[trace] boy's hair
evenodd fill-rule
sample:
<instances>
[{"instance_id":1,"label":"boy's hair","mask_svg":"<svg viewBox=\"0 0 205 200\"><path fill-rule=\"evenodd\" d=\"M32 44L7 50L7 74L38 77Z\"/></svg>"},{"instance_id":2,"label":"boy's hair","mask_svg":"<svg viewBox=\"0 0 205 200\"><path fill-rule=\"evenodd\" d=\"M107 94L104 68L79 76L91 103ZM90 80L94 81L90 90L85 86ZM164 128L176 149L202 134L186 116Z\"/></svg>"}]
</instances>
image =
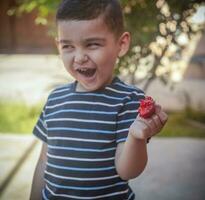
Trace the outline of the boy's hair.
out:
<instances>
[{"instance_id":1,"label":"boy's hair","mask_svg":"<svg viewBox=\"0 0 205 200\"><path fill-rule=\"evenodd\" d=\"M62 1L58 8L56 15L56 22L60 21L69 20L91 20L96 18L100 16L103 16L105 24L106 24L110 31L111 31L118 37L122 34L124 30L123 17L122 10L120 4L118 0L62 0Z\"/></svg>"}]
</instances>

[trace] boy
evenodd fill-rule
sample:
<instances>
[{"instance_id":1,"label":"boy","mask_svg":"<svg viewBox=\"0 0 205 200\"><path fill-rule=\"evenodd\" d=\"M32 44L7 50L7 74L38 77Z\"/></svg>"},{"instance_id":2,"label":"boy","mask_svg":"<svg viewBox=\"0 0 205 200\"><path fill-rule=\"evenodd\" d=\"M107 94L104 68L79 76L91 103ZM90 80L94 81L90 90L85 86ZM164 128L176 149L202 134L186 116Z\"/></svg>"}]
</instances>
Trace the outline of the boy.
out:
<instances>
[{"instance_id":1,"label":"boy","mask_svg":"<svg viewBox=\"0 0 205 200\"><path fill-rule=\"evenodd\" d=\"M118 0L64 0L59 6L56 17L58 33L57 44L61 58L67 71L77 80L75 82L58 88L50 94L39 119L34 129L34 134L43 141L41 153L35 172L31 194L31 199L73 199L91 199L130 200L134 199L134 194L128 184L128 180L137 177L145 168L147 161L147 154L146 147L147 139L158 133L162 128L167 120L167 116L161 109L159 105L156 106L156 112L151 118L145 119L139 117L137 110L139 106L139 100L144 98L144 93L140 90L125 84L113 75L114 68L117 58L125 55L129 48L130 38L130 33L123 31L123 18L120 6Z\"/></svg>"}]
</instances>

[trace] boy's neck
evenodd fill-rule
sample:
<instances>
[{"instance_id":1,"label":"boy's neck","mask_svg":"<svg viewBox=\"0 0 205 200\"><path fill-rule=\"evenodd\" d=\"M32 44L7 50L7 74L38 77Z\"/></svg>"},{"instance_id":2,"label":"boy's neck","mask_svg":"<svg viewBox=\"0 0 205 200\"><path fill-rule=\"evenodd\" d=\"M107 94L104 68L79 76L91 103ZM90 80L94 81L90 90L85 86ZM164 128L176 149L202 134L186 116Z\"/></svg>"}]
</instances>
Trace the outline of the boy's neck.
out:
<instances>
[{"instance_id":1,"label":"boy's neck","mask_svg":"<svg viewBox=\"0 0 205 200\"><path fill-rule=\"evenodd\" d=\"M76 87L75 90L77 92L93 92L95 91L90 91L86 90L86 87L85 89L81 83L77 81ZM96 89L99 90L106 87L108 85L112 83L115 77L116 76L112 76L112 77L109 82L104 85L100 88Z\"/></svg>"},{"instance_id":2,"label":"boy's neck","mask_svg":"<svg viewBox=\"0 0 205 200\"><path fill-rule=\"evenodd\" d=\"M77 82L76 86L75 90L76 88L76 92L89 92L78 82Z\"/></svg>"}]
</instances>

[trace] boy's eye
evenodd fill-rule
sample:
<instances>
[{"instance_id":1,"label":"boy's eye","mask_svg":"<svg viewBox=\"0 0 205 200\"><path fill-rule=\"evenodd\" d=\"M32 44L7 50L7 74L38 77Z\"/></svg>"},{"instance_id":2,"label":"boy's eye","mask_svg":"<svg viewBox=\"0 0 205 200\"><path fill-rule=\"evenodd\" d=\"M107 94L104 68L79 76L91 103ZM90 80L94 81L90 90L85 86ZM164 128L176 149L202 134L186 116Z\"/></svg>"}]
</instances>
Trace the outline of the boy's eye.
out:
<instances>
[{"instance_id":1,"label":"boy's eye","mask_svg":"<svg viewBox=\"0 0 205 200\"><path fill-rule=\"evenodd\" d=\"M71 45L62 45L61 49L62 47L62 49L71 50L73 49L73 46Z\"/></svg>"},{"instance_id":2,"label":"boy's eye","mask_svg":"<svg viewBox=\"0 0 205 200\"><path fill-rule=\"evenodd\" d=\"M99 43L90 43L86 45L88 46L87 47L91 49L95 49L101 46Z\"/></svg>"}]
</instances>

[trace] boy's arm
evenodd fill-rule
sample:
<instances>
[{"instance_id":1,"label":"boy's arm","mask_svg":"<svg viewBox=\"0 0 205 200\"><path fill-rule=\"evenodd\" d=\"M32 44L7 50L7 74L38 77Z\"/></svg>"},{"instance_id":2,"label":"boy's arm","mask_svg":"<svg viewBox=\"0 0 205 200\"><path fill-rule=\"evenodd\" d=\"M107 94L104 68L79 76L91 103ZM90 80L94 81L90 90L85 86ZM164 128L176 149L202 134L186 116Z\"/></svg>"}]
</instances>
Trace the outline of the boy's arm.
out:
<instances>
[{"instance_id":1,"label":"boy's arm","mask_svg":"<svg viewBox=\"0 0 205 200\"><path fill-rule=\"evenodd\" d=\"M147 119L143 119L139 117L136 118L136 119L131 126L129 130L128 136L126 142L118 144L115 157L115 161L116 169L118 173L123 180L128 180L137 177L144 169L146 165L147 161L147 149L146 147L147 139L155 135L160 132L167 120L167 114L163 112L160 106L156 106L156 114L154 114L151 118Z\"/></svg>"},{"instance_id":2,"label":"boy's arm","mask_svg":"<svg viewBox=\"0 0 205 200\"><path fill-rule=\"evenodd\" d=\"M44 179L44 173L46 165L47 159L47 146L44 142L42 145L40 156L38 161L36 167L33 178L32 187L31 189L30 200L38 200L42 199L42 190L45 184Z\"/></svg>"},{"instance_id":3,"label":"boy's arm","mask_svg":"<svg viewBox=\"0 0 205 200\"><path fill-rule=\"evenodd\" d=\"M115 161L116 169L118 173L123 180L128 180L137 177L144 169L146 165L147 161L147 154L146 141L144 140L137 140L129 133L128 137L126 141L127 142L120 143L118 144L115 157Z\"/></svg>"}]
</instances>

